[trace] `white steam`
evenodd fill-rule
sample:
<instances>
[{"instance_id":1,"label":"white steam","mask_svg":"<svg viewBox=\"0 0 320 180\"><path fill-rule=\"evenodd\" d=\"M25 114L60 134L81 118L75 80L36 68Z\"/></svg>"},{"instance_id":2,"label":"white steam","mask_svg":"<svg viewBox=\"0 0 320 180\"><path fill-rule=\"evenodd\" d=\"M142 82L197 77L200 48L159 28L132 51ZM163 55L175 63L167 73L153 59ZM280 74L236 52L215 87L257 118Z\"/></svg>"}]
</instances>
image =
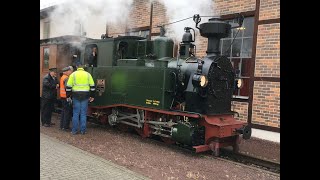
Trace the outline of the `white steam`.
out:
<instances>
[{"instance_id":1,"label":"white steam","mask_svg":"<svg viewBox=\"0 0 320 180\"><path fill-rule=\"evenodd\" d=\"M166 10L166 16L169 21L168 23L174 22L180 20L193 16L194 14L198 14L201 16L215 16L214 12L213 8L214 8L212 0L196 0L198 1L190 0L157 0L165 6ZM181 22L180 22L169 25L165 27L166 31L167 31L166 36L170 37L179 42L181 42L185 27L192 27L196 32L199 31L195 28L195 24L192 18L189 19ZM204 22L208 21L209 18L201 18L201 20L200 24ZM192 29L191 32L193 34ZM154 1L156 0L151 0Z\"/></svg>"},{"instance_id":2,"label":"white steam","mask_svg":"<svg viewBox=\"0 0 320 180\"><path fill-rule=\"evenodd\" d=\"M86 37L91 38L100 39L101 35L106 33L106 26L121 32L125 30L118 27L126 27L130 23L129 16L131 9L134 0L58 0L61 2L53 12L49 14L50 24L50 37L54 37L68 35L83 35L86 31ZM200 0L196 1L192 0L149 0L149 2L157 1L164 5L166 10L166 18L169 23L193 16L195 14L199 14L202 16L210 16L214 15L214 8L212 0ZM184 27L191 27L198 31L196 28L192 18L187 20L166 26L165 28L167 31L166 35L179 42L180 42L183 34L184 34ZM209 18L202 18L201 23L206 22ZM162 24L153 24L153 26L160 25ZM148 1L144 1L148 4ZM149 19L145 20L149 22Z\"/></svg>"},{"instance_id":3,"label":"white steam","mask_svg":"<svg viewBox=\"0 0 320 180\"><path fill-rule=\"evenodd\" d=\"M101 35L106 33L106 26L113 26L121 24L126 24L127 20L133 0L71 0L64 0L64 2L58 5L56 9L49 15L51 24L50 35L52 37L67 35L84 35L86 32L86 37L91 38L100 39Z\"/></svg>"}]
</instances>

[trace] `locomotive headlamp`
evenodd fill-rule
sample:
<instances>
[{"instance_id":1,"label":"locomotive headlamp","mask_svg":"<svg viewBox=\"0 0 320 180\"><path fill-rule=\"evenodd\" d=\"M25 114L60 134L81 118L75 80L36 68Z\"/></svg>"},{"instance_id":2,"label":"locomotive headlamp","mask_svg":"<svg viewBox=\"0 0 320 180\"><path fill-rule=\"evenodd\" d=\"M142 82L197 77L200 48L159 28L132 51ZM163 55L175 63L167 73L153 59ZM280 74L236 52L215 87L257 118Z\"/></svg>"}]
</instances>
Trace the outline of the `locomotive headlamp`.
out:
<instances>
[{"instance_id":1,"label":"locomotive headlamp","mask_svg":"<svg viewBox=\"0 0 320 180\"><path fill-rule=\"evenodd\" d=\"M237 89L241 89L243 87L244 83L243 84L243 79L236 79L236 87Z\"/></svg>"},{"instance_id":2,"label":"locomotive headlamp","mask_svg":"<svg viewBox=\"0 0 320 180\"><path fill-rule=\"evenodd\" d=\"M208 80L206 76L202 75L200 77L200 86L202 87L206 87L208 83Z\"/></svg>"},{"instance_id":3,"label":"locomotive headlamp","mask_svg":"<svg viewBox=\"0 0 320 180\"><path fill-rule=\"evenodd\" d=\"M192 80L192 84L196 87L206 87L208 83L208 80L206 76L204 75L194 74Z\"/></svg>"}]
</instances>

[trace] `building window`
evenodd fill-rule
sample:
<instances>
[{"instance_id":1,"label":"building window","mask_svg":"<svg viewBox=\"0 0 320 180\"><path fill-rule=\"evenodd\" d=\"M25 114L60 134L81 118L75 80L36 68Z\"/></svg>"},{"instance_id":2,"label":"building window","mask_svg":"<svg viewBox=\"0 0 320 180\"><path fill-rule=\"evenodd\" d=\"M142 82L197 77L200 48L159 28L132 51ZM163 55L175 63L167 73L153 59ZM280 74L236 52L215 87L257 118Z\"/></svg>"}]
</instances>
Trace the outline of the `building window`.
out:
<instances>
[{"instance_id":1,"label":"building window","mask_svg":"<svg viewBox=\"0 0 320 180\"><path fill-rule=\"evenodd\" d=\"M43 48L43 69L48 69L49 67L49 59L50 51L49 47L45 47L47 48Z\"/></svg>"},{"instance_id":2,"label":"building window","mask_svg":"<svg viewBox=\"0 0 320 180\"><path fill-rule=\"evenodd\" d=\"M44 22L43 34L43 38L46 39L50 37L50 22L48 21L46 22Z\"/></svg>"},{"instance_id":3,"label":"building window","mask_svg":"<svg viewBox=\"0 0 320 180\"><path fill-rule=\"evenodd\" d=\"M129 36L138 36L146 38L148 38L149 34L150 34L150 30L139 30L141 31L137 31L127 32L126 35Z\"/></svg>"},{"instance_id":4,"label":"building window","mask_svg":"<svg viewBox=\"0 0 320 180\"><path fill-rule=\"evenodd\" d=\"M253 41L254 21L254 17L245 17L242 28L237 28L233 29L229 37L221 39L221 53L229 58L234 68L240 71L239 75L243 78L244 82L244 86L239 90L235 90L234 94L234 98L242 98L247 99L249 95L249 84L251 67L250 65L252 61L252 45ZM237 37L234 40L232 46L231 43L235 36ZM228 21L232 23L234 21Z\"/></svg>"}]
</instances>

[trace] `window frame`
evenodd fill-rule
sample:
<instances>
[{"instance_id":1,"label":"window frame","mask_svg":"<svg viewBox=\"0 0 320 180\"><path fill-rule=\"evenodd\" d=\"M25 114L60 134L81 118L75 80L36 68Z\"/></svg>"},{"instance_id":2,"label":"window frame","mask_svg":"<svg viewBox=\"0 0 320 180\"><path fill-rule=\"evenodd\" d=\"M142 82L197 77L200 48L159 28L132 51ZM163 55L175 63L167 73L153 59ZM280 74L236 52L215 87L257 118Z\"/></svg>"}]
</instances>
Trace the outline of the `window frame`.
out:
<instances>
[{"instance_id":1,"label":"window frame","mask_svg":"<svg viewBox=\"0 0 320 180\"><path fill-rule=\"evenodd\" d=\"M147 37L150 36L150 29L146 29L148 30L142 30L134 31L130 31L125 33L126 36L137 36L145 38L149 38ZM143 36L142 35L143 32L147 32L145 34L147 35ZM138 35L135 35L135 33L138 33Z\"/></svg>"},{"instance_id":2,"label":"window frame","mask_svg":"<svg viewBox=\"0 0 320 180\"><path fill-rule=\"evenodd\" d=\"M50 61L50 46L44 46L42 49L43 53L42 58L42 72L48 72L49 71ZM49 66L45 67L45 49L48 49L49 50L48 57L48 65Z\"/></svg>"},{"instance_id":3,"label":"window frame","mask_svg":"<svg viewBox=\"0 0 320 180\"><path fill-rule=\"evenodd\" d=\"M238 69L240 70L239 75L239 77L243 78L247 82L246 87L244 87L241 89L238 89L234 91L233 95L233 99L248 100L249 98L249 93L250 85L249 87L250 79L253 78L250 72L251 72L251 63L253 63L254 59L252 55L253 55L253 46L254 46L253 42L254 36L255 18L254 13L248 12L244 12L246 13L240 13L243 14L245 19L248 18L253 18L253 22L252 27L253 27L252 32L252 36L244 36L244 32L240 32L242 33L240 37L239 38L239 33L237 36L234 41L241 39L241 43L240 56L238 57L233 57L232 54L233 45L230 49L230 55L228 56L227 57L233 65L234 68L234 60L239 59ZM242 57L242 52L244 41L244 39L252 39L251 52L251 56L249 57ZM225 39L233 41L233 34L234 36L233 32L230 36L231 37L223 38L220 41L220 49L222 55L223 42ZM222 15L222 19L226 21L235 19L233 15L224 15L224 18ZM242 71L242 67L244 64L244 59L250 62L247 62L246 67L247 67L245 73L247 75L242 76L243 72ZM241 93L241 90L246 92L244 96L243 93ZM236 30L231 30L236 33L238 30L234 29ZM237 95L235 95L235 92L237 92ZM243 88L247 88L245 89L243 89Z\"/></svg>"},{"instance_id":4,"label":"window frame","mask_svg":"<svg viewBox=\"0 0 320 180\"><path fill-rule=\"evenodd\" d=\"M127 29L125 33L124 32L125 36L136 36L143 37L148 39L151 35L151 30L150 26L144 26L146 27L142 27ZM145 36L141 36L141 35L143 31L146 32L147 32L149 33ZM133 35L130 33L138 33L138 35Z\"/></svg>"}]
</instances>

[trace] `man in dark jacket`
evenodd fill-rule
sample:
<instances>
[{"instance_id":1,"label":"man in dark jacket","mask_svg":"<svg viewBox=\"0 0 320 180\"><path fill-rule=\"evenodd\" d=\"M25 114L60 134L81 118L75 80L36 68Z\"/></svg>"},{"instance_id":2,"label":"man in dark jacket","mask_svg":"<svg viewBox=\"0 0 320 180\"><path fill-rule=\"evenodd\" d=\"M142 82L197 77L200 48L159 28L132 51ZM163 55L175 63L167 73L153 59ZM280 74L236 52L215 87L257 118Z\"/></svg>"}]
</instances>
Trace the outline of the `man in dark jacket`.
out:
<instances>
[{"instance_id":1,"label":"man in dark jacket","mask_svg":"<svg viewBox=\"0 0 320 180\"><path fill-rule=\"evenodd\" d=\"M89 55L88 60L89 67L97 67L97 49L98 48L94 47L93 46L91 54Z\"/></svg>"},{"instance_id":2,"label":"man in dark jacket","mask_svg":"<svg viewBox=\"0 0 320 180\"><path fill-rule=\"evenodd\" d=\"M72 65L73 69L76 69L76 64L80 63L80 59L77 54L74 54L73 56Z\"/></svg>"},{"instance_id":3,"label":"man in dark jacket","mask_svg":"<svg viewBox=\"0 0 320 180\"><path fill-rule=\"evenodd\" d=\"M62 69L63 73L63 74L60 79L60 96L62 104L62 109L60 123L60 129L64 131L65 131L68 129L69 129L70 122L72 118L72 103L71 98L67 99L66 96L66 86L68 79L69 75L73 72L73 68L72 66L68 66Z\"/></svg>"},{"instance_id":4,"label":"man in dark jacket","mask_svg":"<svg viewBox=\"0 0 320 180\"><path fill-rule=\"evenodd\" d=\"M50 67L49 72L43 79L42 88L42 99L41 118L42 126L49 127L52 125L54 125L54 123L51 123L51 120L52 112L54 109L54 103L57 97L57 90L59 86L56 76L57 70L57 68L51 68Z\"/></svg>"}]
</instances>

